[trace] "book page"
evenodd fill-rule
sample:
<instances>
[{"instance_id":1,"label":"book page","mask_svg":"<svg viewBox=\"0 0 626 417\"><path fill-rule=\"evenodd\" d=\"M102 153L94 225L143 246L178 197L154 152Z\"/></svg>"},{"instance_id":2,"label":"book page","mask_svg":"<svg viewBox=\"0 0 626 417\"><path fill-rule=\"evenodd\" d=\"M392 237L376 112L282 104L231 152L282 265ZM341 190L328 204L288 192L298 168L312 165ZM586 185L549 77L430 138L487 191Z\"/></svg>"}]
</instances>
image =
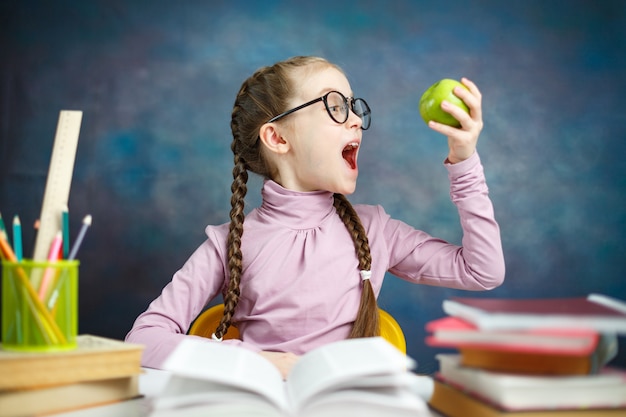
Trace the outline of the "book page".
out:
<instances>
[{"instance_id":1,"label":"book page","mask_svg":"<svg viewBox=\"0 0 626 417\"><path fill-rule=\"evenodd\" d=\"M387 387L385 388L363 388L355 389L349 388L328 393L312 404L299 411L298 417L344 417L348 416L371 417L389 416L394 417L431 417L425 401L407 389L396 387Z\"/></svg>"},{"instance_id":2,"label":"book page","mask_svg":"<svg viewBox=\"0 0 626 417\"><path fill-rule=\"evenodd\" d=\"M206 380L178 375L172 375L165 390L159 395L154 398L152 402L152 407L157 410L168 409L188 410L192 408L200 408L207 411L224 404L242 404L253 405L257 407L270 406L274 409L275 414L281 414L280 408L276 404L269 402L266 396L254 391L243 388L237 388L227 385Z\"/></svg>"},{"instance_id":3,"label":"book page","mask_svg":"<svg viewBox=\"0 0 626 417\"><path fill-rule=\"evenodd\" d=\"M619 312L623 315L626 315L626 303L620 300L600 294L593 293L588 296L587 299L592 302L599 304Z\"/></svg>"},{"instance_id":4,"label":"book page","mask_svg":"<svg viewBox=\"0 0 626 417\"><path fill-rule=\"evenodd\" d=\"M205 392L206 403L209 399L206 395L207 382L214 388L217 384L222 386L219 396L223 396L230 387L234 393L238 390L253 392L266 398L279 408L285 410L289 408L289 403L286 398L285 385L281 374L273 364L259 354L246 349L212 342L188 338L180 343L164 364L163 368L170 371L174 374L163 393L166 397L170 388L174 391L180 392L180 387L174 386L181 382L174 380L174 376L179 376L186 380L184 389L190 392Z\"/></svg>"},{"instance_id":5,"label":"book page","mask_svg":"<svg viewBox=\"0 0 626 417\"><path fill-rule=\"evenodd\" d=\"M372 338L350 339L323 346L312 351L303 356L296 364L289 375L287 382L289 395L295 404L302 404L317 393L345 385L351 382L358 382L368 376L390 375L394 373L404 373L414 366L414 362L382 338Z\"/></svg>"},{"instance_id":6,"label":"book page","mask_svg":"<svg viewBox=\"0 0 626 417\"><path fill-rule=\"evenodd\" d=\"M237 402L226 404L215 404L208 406L204 406L190 407L183 410L174 408L166 409L164 408L151 411L148 417L209 417L213 416L218 417L284 417L287 415L275 408L268 407L268 403L264 404L249 404L245 402ZM132 416L145 416L145 413L132 414ZM123 414L115 414L121 417Z\"/></svg>"}]
</instances>

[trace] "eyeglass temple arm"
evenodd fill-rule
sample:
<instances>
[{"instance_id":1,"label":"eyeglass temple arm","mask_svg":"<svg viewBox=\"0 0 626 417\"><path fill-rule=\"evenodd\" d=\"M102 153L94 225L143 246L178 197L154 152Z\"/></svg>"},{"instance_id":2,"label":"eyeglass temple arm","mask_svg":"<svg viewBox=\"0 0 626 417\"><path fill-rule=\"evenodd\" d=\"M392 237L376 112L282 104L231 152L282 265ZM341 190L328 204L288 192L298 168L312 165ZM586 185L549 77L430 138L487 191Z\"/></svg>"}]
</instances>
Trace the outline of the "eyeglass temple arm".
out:
<instances>
[{"instance_id":1,"label":"eyeglass temple arm","mask_svg":"<svg viewBox=\"0 0 626 417\"><path fill-rule=\"evenodd\" d=\"M320 101L323 101L324 97L320 97L303 104L285 112L274 117L266 122L267 123L271 123L277 120L295 112L301 109Z\"/></svg>"}]
</instances>

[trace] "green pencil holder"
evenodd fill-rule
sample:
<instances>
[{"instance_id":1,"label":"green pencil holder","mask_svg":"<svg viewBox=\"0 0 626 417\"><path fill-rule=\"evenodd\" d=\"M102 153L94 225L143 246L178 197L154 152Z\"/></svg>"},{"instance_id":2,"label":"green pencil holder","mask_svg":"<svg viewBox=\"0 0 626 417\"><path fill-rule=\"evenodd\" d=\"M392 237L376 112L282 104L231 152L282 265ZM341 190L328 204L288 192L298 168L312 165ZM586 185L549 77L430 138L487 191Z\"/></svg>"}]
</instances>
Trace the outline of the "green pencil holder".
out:
<instances>
[{"instance_id":1,"label":"green pencil holder","mask_svg":"<svg viewBox=\"0 0 626 417\"><path fill-rule=\"evenodd\" d=\"M8 350L40 352L70 350L77 347L76 339L78 326L78 273L79 261L75 260L70 261L42 262L24 260L20 262L2 261L2 348Z\"/></svg>"}]
</instances>

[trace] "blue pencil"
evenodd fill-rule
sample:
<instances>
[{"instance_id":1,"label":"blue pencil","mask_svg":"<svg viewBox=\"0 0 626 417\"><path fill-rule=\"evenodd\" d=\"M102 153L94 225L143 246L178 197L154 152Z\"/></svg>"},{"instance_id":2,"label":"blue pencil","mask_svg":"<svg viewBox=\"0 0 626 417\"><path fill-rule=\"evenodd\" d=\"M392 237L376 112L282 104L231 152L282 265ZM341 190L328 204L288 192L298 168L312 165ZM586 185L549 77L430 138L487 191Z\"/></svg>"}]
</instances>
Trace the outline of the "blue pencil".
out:
<instances>
[{"instance_id":1,"label":"blue pencil","mask_svg":"<svg viewBox=\"0 0 626 417\"><path fill-rule=\"evenodd\" d=\"M70 250L70 245L69 214L69 210L67 206L65 206L62 211L62 231L63 243L62 241L63 247L63 259L68 259L69 254Z\"/></svg>"},{"instance_id":2,"label":"blue pencil","mask_svg":"<svg viewBox=\"0 0 626 417\"><path fill-rule=\"evenodd\" d=\"M91 225L92 221L92 215L88 215L83 218L82 226L79 232L79 234L71 250L67 259L70 260L74 260L81 245L87 230Z\"/></svg>"},{"instance_id":3,"label":"blue pencil","mask_svg":"<svg viewBox=\"0 0 626 417\"><path fill-rule=\"evenodd\" d=\"M15 215L13 219L13 248L17 261L21 262L23 258L22 241L22 235L21 224L19 216Z\"/></svg>"}]
</instances>

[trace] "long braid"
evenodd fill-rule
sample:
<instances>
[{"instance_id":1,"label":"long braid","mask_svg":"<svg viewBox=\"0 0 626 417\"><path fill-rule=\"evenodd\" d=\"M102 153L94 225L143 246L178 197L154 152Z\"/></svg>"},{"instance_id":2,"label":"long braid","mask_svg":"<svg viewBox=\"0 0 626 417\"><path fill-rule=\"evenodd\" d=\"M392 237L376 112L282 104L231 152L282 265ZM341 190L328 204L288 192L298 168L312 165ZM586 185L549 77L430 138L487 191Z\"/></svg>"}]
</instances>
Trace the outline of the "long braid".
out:
<instances>
[{"instance_id":1,"label":"long braid","mask_svg":"<svg viewBox=\"0 0 626 417\"><path fill-rule=\"evenodd\" d=\"M215 338L221 340L227 332L232 323L232 319L239 301L240 293L240 284L243 266L242 261L241 241L243 234L245 199L247 193L248 169L245 156L249 156L252 161L261 157L254 158L251 156L259 153L258 149L251 151L252 148L258 147L257 142L245 138L241 124L246 122L247 112L242 104L246 102L250 90L249 85L254 78L250 79L243 83L237 96L231 117L231 130L234 137L230 147L234 157L234 166L232 171L233 179L231 186L231 199L230 222L227 244L228 252L228 265L229 275L228 284L224 296L224 313L214 334Z\"/></svg>"},{"instance_id":2,"label":"long braid","mask_svg":"<svg viewBox=\"0 0 626 417\"><path fill-rule=\"evenodd\" d=\"M359 263L359 269L362 271L371 271L371 256L368 238L364 228L356 212L351 204L344 195L338 194L334 194L334 207L348 230L353 240ZM380 335L379 313L375 295L373 288L369 279L362 280L363 287L361 299L358 312L351 332L348 338L368 337Z\"/></svg>"},{"instance_id":3,"label":"long braid","mask_svg":"<svg viewBox=\"0 0 626 417\"><path fill-rule=\"evenodd\" d=\"M245 198L247 191L247 186L248 174L244 163L241 159L238 154L234 154L235 165L233 169L233 182L231 186L231 207L230 216L231 220L229 228L228 241L228 263L230 275L227 291L224 296L224 313L215 332L215 337L221 340L228 330L232 323L232 318L239 300L240 292L240 283L242 271L242 263L241 240L243 233Z\"/></svg>"}]
</instances>

